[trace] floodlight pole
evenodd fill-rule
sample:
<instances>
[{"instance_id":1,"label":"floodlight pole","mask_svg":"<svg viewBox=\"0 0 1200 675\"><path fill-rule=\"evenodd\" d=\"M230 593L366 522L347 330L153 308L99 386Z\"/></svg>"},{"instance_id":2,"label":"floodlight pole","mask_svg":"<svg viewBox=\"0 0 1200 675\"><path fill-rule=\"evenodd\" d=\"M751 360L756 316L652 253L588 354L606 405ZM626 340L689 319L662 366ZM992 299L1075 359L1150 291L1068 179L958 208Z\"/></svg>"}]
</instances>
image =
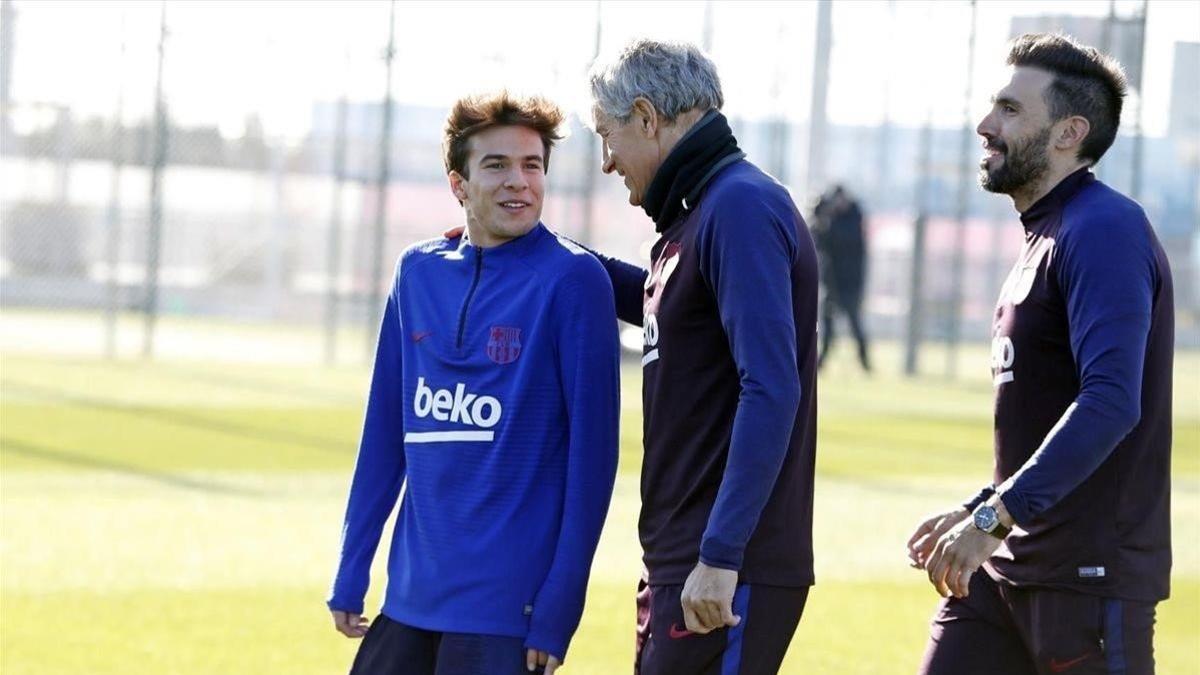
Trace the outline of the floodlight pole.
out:
<instances>
[{"instance_id":1,"label":"floodlight pole","mask_svg":"<svg viewBox=\"0 0 1200 675\"><path fill-rule=\"evenodd\" d=\"M910 271L909 302L904 360L904 373L909 376L917 374L919 351L923 335L924 294L923 289L926 233L928 216L927 199L928 182L931 164L932 126L932 113L930 109L920 137L919 154L915 201L917 212L913 227L913 246Z\"/></svg>"},{"instance_id":2,"label":"floodlight pole","mask_svg":"<svg viewBox=\"0 0 1200 675\"><path fill-rule=\"evenodd\" d=\"M585 148L585 160L582 190L582 218L580 238L583 243L590 246L595 244L592 239L593 235L595 188L599 161L597 157L597 144L603 141L594 134L589 134ZM599 57L601 47L602 29L602 4L597 0L595 7L594 45L592 63Z\"/></svg>"},{"instance_id":3,"label":"floodlight pole","mask_svg":"<svg viewBox=\"0 0 1200 675\"><path fill-rule=\"evenodd\" d=\"M145 275L144 321L142 357L148 358L153 355L157 314L159 310L159 275L162 241L162 174L167 155L168 132L167 117L163 94L163 70L165 46L167 35L166 13L167 7L165 0L161 3L160 18L160 37L158 47L158 59L155 96L155 136L150 188L150 217L147 247L147 261Z\"/></svg>"},{"instance_id":4,"label":"floodlight pole","mask_svg":"<svg viewBox=\"0 0 1200 675\"><path fill-rule=\"evenodd\" d=\"M788 185L789 130L787 117L783 110L782 100L783 96L783 60L776 60L770 88L771 108L771 115L769 126L768 170L781 184ZM786 40L785 22L780 21L777 30L777 46L782 50ZM820 122L821 129L825 127L823 118Z\"/></svg>"},{"instance_id":5,"label":"floodlight pole","mask_svg":"<svg viewBox=\"0 0 1200 675\"><path fill-rule=\"evenodd\" d=\"M711 56L713 44L714 20L714 9L712 0L705 0L702 29L702 47L705 52Z\"/></svg>"},{"instance_id":6,"label":"floodlight pole","mask_svg":"<svg viewBox=\"0 0 1200 675\"><path fill-rule=\"evenodd\" d=\"M381 291L388 197L387 193L390 180L390 150L393 107L392 92L392 69L395 51L395 0L389 2L389 35L385 56L386 71L385 94L383 100L383 108L376 210L372 253L373 257L372 272L368 281L369 287L366 311L367 323L365 333L364 359L369 361L373 355L378 333L382 300Z\"/></svg>"},{"instance_id":7,"label":"floodlight pole","mask_svg":"<svg viewBox=\"0 0 1200 675\"><path fill-rule=\"evenodd\" d=\"M1140 53L1137 70L1138 93L1135 110L1135 124L1132 156L1130 197L1135 200L1139 200L1142 186L1142 172L1144 152L1143 110L1144 106L1144 92L1145 88L1144 79L1146 53L1145 44L1146 26L1148 7L1148 0L1142 0L1141 9L1138 25L1138 41L1137 48Z\"/></svg>"},{"instance_id":8,"label":"floodlight pole","mask_svg":"<svg viewBox=\"0 0 1200 675\"><path fill-rule=\"evenodd\" d=\"M337 106L333 155L333 166L334 180L327 246L327 281L324 318L325 327L324 344L324 360L327 365L332 365L336 360L336 348L339 294L338 282L340 274L340 266L342 230L342 200L346 175L348 91L345 87L349 80L350 68L350 58L348 48L345 55L345 65L343 79L343 90Z\"/></svg>"},{"instance_id":9,"label":"floodlight pole","mask_svg":"<svg viewBox=\"0 0 1200 675\"><path fill-rule=\"evenodd\" d=\"M12 145L16 136L12 134L10 93L12 82L13 65L15 54L15 26L17 14L11 0L0 0L0 145L6 153L16 153L16 148Z\"/></svg>"},{"instance_id":10,"label":"floodlight pole","mask_svg":"<svg viewBox=\"0 0 1200 675\"><path fill-rule=\"evenodd\" d=\"M124 65L126 50L126 15L122 12L120 45L118 62L117 95L111 139L111 169L110 196L106 217L106 254L108 275L106 280L107 300L105 316L105 355L111 360L117 356L117 323L120 299L120 289L118 275L120 253L121 219L121 198L120 193L124 159L124 134L123 113L124 91Z\"/></svg>"},{"instance_id":11,"label":"floodlight pole","mask_svg":"<svg viewBox=\"0 0 1200 675\"><path fill-rule=\"evenodd\" d=\"M875 192L878 202L886 204L888 189L890 182L890 169L892 162L890 151L891 130L890 109L891 88L890 83L892 73L891 60L887 59L884 64L885 71L882 86L882 118L878 131L878 157L876 161ZM888 4L887 39L887 45L884 53L892 53L895 41L895 0L889 0ZM878 203L875 209L879 209Z\"/></svg>"},{"instance_id":12,"label":"floodlight pole","mask_svg":"<svg viewBox=\"0 0 1200 675\"><path fill-rule=\"evenodd\" d=\"M832 0L819 0L817 7L817 19L808 145L807 188L806 197L820 193L825 179L825 142L827 133L826 106L829 78L830 57L832 44Z\"/></svg>"},{"instance_id":13,"label":"floodlight pole","mask_svg":"<svg viewBox=\"0 0 1200 675\"><path fill-rule=\"evenodd\" d=\"M1116 42L1115 35L1117 28L1117 15L1116 0L1109 0L1108 8L1108 12L1102 25L1101 39L1099 49L1103 54L1111 56L1114 52L1114 47ZM1110 172L1108 164L1102 163L1095 166L1094 170L1098 177L1105 178Z\"/></svg>"},{"instance_id":14,"label":"floodlight pole","mask_svg":"<svg viewBox=\"0 0 1200 675\"><path fill-rule=\"evenodd\" d=\"M971 104L973 93L973 73L975 57L977 10L976 0L970 0L970 23L966 72L966 81L963 104L963 124L960 134L960 162L955 233L951 272L950 302L947 325L947 342L945 368L946 377L955 378L957 374L958 350L960 340L965 253L967 221L970 207L972 169L971 164L971 142L974 135L971 117Z\"/></svg>"}]
</instances>

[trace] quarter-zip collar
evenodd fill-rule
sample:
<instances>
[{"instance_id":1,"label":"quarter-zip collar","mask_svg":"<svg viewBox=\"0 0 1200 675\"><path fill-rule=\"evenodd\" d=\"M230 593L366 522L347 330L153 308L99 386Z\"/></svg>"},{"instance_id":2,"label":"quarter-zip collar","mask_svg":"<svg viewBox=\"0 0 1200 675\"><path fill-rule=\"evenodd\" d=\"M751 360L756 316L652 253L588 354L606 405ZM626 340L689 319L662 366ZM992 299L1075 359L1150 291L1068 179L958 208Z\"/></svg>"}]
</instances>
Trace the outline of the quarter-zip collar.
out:
<instances>
[{"instance_id":1,"label":"quarter-zip collar","mask_svg":"<svg viewBox=\"0 0 1200 675\"><path fill-rule=\"evenodd\" d=\"M1091 173L1090 168L1085 166L1078 169L1064 178L1053 188L1027 209L1020 214L1020 219L1026 231L1031 231L1046 222L1048 215L1057 212L1061 212L1062 207L1067 203L1083 188L1095 181L1095 176Z\"/></svg>"},{"instance_id":2,"label":"quarter-zip collar","mask_svg":"<svg viewBox=\"0 0 1200 675\"><path fill-rule=\"evenodd\" d=\"M489 261L501 261L520 258L540 241L550 234L546 227L539 221L528 233L493 247L483 248L471 244L468 235L465 230L458 248L459 255L465 256L469 254L481 255Z\"/></svg>"},{"instance_id":3,"label":"quarter-zip collar","mask_svg":"<svg viewBox=\"0 0 1200 675\"><path fill-rule=\"evenodd\" d=\"M530 231L523 235L496 246L485 249L471 244L465 232L455 253L460 259L470 260L473 267L472 279L460 307L455 334L455 349L463 349L468 324L471 317L471 305L479 286L483 280L485 259L491 270L495 271L495 265L505 265L522 257L551 234L540 221Z\"/></svg>"}]
</instances>

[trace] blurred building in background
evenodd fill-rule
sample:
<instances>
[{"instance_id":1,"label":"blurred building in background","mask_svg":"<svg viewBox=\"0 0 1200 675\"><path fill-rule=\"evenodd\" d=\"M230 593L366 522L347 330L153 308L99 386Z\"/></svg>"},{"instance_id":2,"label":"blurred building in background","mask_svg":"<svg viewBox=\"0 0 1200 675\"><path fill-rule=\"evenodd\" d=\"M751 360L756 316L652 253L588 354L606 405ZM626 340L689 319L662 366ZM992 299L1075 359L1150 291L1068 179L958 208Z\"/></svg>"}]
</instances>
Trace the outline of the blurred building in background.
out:
<instances>
[{"instance_id":1,"label":"blurred building in background","mask_svg":"<svg viewBox=\"0 0 1200 675\"><path fill-rule=\"evenodd\" d=\"M594 55L639 33L694 40L708 46L722 71L731 122L743 148L808 206L828 183L841 182L864 201L871 250L865 316L872 333L883 338L986 341L995 295L1022 241L1010 202L975 188L978 142L972 130L995 84L978 80L1002 67L1004 39L1030 30L1063 30L1097 46L1106 45L1130 68L1135 91L1118 140L1098 168L1101 178L1143 202L1167 249L1175 272L1180 344L1200 343L1200 100L1200 26L1164 47L1170 78L1142 38L1155 23L1158 3L1060 3L1030 17L1028 5L878 2L755 6L740 13L725 3L669 3L648 25L623 5L577 3L561 23L563 46L514 55L494 46L476 47L436 17L482 11L479 6L395 6L396 46L386 80L388 2L366 3L342 11L358 24L290 23L312 9L260 8L255 12L181 4L96 7L2 0L0 12L0 303L5 323L41 313L93 316L98 327L94 350L119 356L140 354L141 345L117 341L117 324L155 329L145 314L293 324L323 330L327 343L312 359L364 358L368 350L360 339L347 355L329 347L345 331L372 332L380 309L374 305L402 248L461 222L461 211L446 186L440 143L441 125L453 95L519 83L570 100L570 135L553 154L544 222L609 253L643 260L654 232L642 211L629 207L621 183L599 174L599 143L585 125L585 72ZM29 82L47 77L47 48L88 74L61 96ZM80 44L61 21L77 14L109 21ZM1142 71L1151 68L1169 89L1152 109L1142 94ZM867 82L849 70L864 59L875 62ZM748 31L735 24L747 12L766 31ZM914 65L901 69L887 62L899 50ZM445 50L420 52L417 35ZM829 111L809 108L828 91ZM1142 118L1166 120L1150 134Z\"/></svg>"}]
</instances>

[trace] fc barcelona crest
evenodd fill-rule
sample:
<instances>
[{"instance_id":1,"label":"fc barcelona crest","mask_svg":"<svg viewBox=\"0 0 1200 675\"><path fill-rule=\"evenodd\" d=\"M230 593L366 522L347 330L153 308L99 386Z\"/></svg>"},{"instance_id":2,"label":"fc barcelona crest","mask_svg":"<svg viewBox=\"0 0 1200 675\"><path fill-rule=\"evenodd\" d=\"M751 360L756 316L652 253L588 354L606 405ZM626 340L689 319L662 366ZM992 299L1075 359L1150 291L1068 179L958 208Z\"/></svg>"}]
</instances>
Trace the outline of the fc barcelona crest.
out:
<instances>
[{"instance_id":1,"label":"fc barcelona crest","mask_svg":"<svg viewBox=\"0 0 1200 675\"><path fill-rule=\"evenodd\" d=\"M489 337L486 349L487 356L496 364L507 364L517 360L521 350L520 335L521 329L513 327L494 326L489 329Z\"/></svg>"}]
</instances>

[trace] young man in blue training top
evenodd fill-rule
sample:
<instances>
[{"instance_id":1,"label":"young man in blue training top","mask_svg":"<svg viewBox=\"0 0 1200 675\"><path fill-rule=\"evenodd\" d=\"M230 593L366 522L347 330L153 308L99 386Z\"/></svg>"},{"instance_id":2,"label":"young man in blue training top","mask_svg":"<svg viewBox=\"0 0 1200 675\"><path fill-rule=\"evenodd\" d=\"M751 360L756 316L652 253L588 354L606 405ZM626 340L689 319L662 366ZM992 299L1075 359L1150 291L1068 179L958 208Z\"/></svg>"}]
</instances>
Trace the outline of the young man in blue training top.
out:
<instances>
[{"instance_id":1,"label":"young man in blue training top","mask_svg":"<svg viewBox=\"0 0 1200 675\"><path fill-rule=\"evenodd\" d=\"M558 668L580 619L590 566L609 504L616 470L619 404L617 331L612 287L602 267L590 254L550 233L539 221L550 151L563 118L561 110L541 98L519 99L504 94L459 100L447 120L444 155L451 189L466 213L466 236L418 243L401 254L384 313L360 448L350 491L337 570L328 604L336 629L351 638L364 637L351 672L355 674L458 675L505 675ZM362 615L369 571L385 522L405 486L389 551L388 582L381 612L368 629Z\"/></svg>"},{"instance_id":2,"label":"young man in blue training top","mask_svg":"<svg viewBox=\"0 0 1200 675\"><path fill-rule=\"evenodd\" d=\"M596 64L591 76L595 128L603 143L603 172L622 176L632 205L645 209L660 237L652 249L650 271L600 256L613 280L619 317L643 327L644 453L639 530L647 576L640 585L636 669L642 675L772 675L777 672L801 616L813 578L812 517L816 419L816 332L818 285L816 253L810 234L785 187L745 159L721 110L723 98L715 64L694 45L644 40L631 43L613 62Z\"/></svg>"},{"instance_id":3,"label":"young man in blue training top","mask_svg":"<svg viewBox=\"0 0 1200 675\"><path fill-rule=\"evenodd\" d=\"M980 168L983 188L1010 196L1024 226L1025 246L1000 294L993 323L992 367L996 392L994 481L968 504L922 522L909 541L909 554L942 596L921 673L925 675L1153 674L1153 627L1156 604L1168 596L1171 559L1169 504L1174 314L1171 271L1141 206L1097 180L1090 170L1115 140L1125 88L1124 74L1112 59L1061 35L1031 34L1017 38L1010 50L1011 81L994 96L992 110L977 127L987 151Z\"/></svg>"}]
</instances>

